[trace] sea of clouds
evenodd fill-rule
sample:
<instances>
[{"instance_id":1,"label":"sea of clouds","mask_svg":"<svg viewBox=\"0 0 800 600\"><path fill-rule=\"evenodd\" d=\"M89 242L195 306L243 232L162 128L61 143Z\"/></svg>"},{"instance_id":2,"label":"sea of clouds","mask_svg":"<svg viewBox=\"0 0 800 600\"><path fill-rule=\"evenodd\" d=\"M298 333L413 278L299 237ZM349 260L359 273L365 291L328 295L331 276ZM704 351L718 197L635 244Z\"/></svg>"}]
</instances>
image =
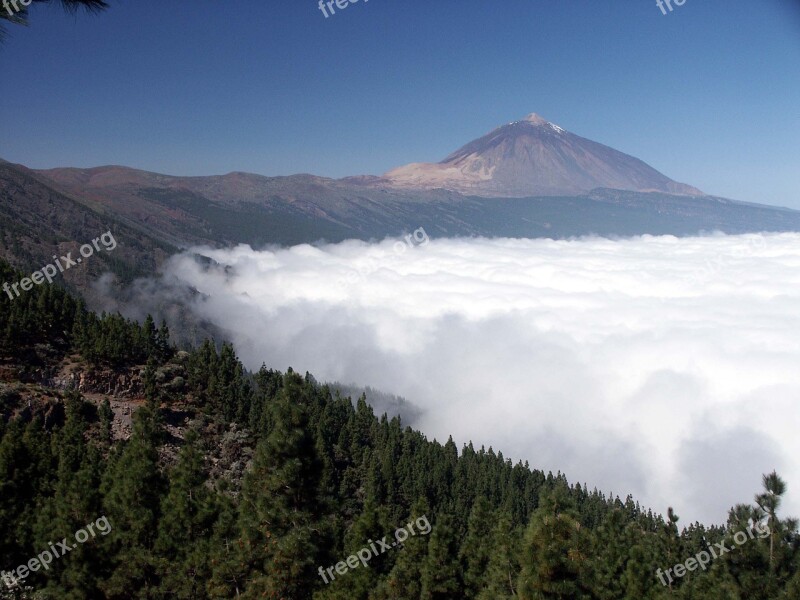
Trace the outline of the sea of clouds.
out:
<instances>
[{"instance_id":1,"label":"sea of clouds","mask_svg":"<svg viewBox=\"0 0 800 600\"><path fill-rule=\"evenodd\" d=\"M796 431L800 415L800 234L693 237L649 236L617 240L429 239L420 229L415 234L378 243L350 241L341 244L255 250L245 245L227 249L196 248L173 258L164 268L164 280L194 287L201 293L191 304L196 315L222 327L249 369L267 366L311 372L319 380L367 385L405 397L423 410L413 425L442 442L451 434L459 447L470 440L545 471L565 471L570 481L633 498L660 512L673 505L685 524L695 520L723 523L732 504L752 501L763 474L776 468L790 484L784 511L800 516L800 439ZM198 252L223 266L211 267L196 260Z\"/></svg>"}]
</instances>

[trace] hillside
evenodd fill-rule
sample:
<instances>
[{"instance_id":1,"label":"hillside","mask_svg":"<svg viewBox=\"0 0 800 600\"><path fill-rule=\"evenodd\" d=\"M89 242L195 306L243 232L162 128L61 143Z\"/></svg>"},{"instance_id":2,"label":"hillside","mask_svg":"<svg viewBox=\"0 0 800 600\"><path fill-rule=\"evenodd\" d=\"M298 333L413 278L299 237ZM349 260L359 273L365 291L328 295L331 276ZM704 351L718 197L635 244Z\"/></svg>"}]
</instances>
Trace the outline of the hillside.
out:
<instances>
[{"instance_id":1,"label":"hillside","mask_svg":"<svg viewBox=\"0 0 800 600\"><path fill-rule=\"evenodd\" d=\"M87 258L80 266L59 272L59 280L74 290L89 293L89 283L108 271L124 281L154 273L158 267L176 248L164 240L149 235L147 228L129 220L101 205L94 205L85 200L81 202L69 197L47 185L27 169L0 161L0 256L27 273L54 262L53 255L63 256L70 252L73 258L79 258L81 245L88 243L107 232L111 232L115 245L109 242L108 247L98 244L91 258Z\"/></svg>"},{"instance_id":2,"label":"hillside","mask_svg":"<svg viewBox=\"0 0 800 600\"><path fill-rule=\"evenodd\" d=\"M338 397L311 376L262 368L258 373L246 373L230 345L218 349L208 342L190 352L175 352L167 328L92 315L61 289L45 285L12 302L0 294L0 562L6 570L0 598L260 598L370 600L540 597L652 599L671 597L715 600L722 597L789 599L799 593L797 522L772 518L747 504L734 507L724 528L694 524L679 530L677 516L652 514L629 497L623 501L567 482L568 478L506 461L500 452L428 440L396 419L378 418L364 401ZM666 581L663 571L688 557L705 555L712 545L732 548L705 569ZM45 570L19 570L54 540L74 538L81 542ZM94 534L81 540L74 532L97 524ZM19 277L0 261L0 277ZM385 541L379 552L373 540Z\"/></svg>"},{"instance_id":3,"label":"hillside","mask_svg":"<svg viewBox=\"0 0 800 600\"><path fill-rule=\"evenodd\" d=\"M398 189L377 178L350 178L335 180L305 175L270 177L240 173L203 177L174 177L119 167L99 167L91 169L57 169L33 173L61 192L138 227L155 239L181 246L196 244L226 245L244 243L258 247L268 244L290 245L322 241L336 242L348 239L380 239L423 227L433 237L475 236L498 237L547 237L562 238L586 235L625 236L647 234L693 235L705 231L721 231L732 234L759 231L800 231L800 211L738 202L717 197L598 189L577 196L543 196L532 198L489 198L462 195L454 191Z\"/></svg>"}]
</instances>

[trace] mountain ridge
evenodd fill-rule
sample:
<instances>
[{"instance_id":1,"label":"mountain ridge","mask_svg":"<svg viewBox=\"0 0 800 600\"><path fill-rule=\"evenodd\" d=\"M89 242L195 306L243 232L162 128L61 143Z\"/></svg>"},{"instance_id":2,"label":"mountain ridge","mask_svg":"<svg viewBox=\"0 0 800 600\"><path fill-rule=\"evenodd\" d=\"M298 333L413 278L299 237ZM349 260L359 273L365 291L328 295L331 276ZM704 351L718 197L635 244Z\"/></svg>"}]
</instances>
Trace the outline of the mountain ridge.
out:
<instances>
[{"instance_id":1,"label":"mountain ridge","mask_svg":"<svg viewBox=\"0 0 800 600\"><path fill-rule=\"evenodd\" d=\"M71 168L34 171L7 163L6 169L20 172L97 212L108 214L174 246L249 244L256 248L269 244L291 245L356 239L367 240L381 239L424 227L431 237L540 237L565 238L588 235L623 236L647 234L694 235L713 230L733 234L763 231L800 231L800 211L714 197L635 192L599 188L582 195L515 198L469 196L443 189L411 190L377 185L375 177L334 179L303 175L274 177L236 173L221 176L179 177L119 167ZM24 201L24 194L15 201L10 197L9 207Z\"/></svg>"},{"instance_id":2,"label":"mountain ridge","mask_svg":"<svg viewBox=\"0 0 800 600\"><path fill-rule=\"evenodd\" d=\"M594 141L570 132L532 112L524 118L501 126L459 148L438 163L413 163L390 170L382 176L392 186L411 189L430 189L441 188L486 197L570 196L587 193L596 188L605 188L644 192L661 192L679 195L704 196L703 192L692 186L674 181L639 159Z\"/></svg>"},{"instance_id":3,"label":"mountain ridge","mask_svg":"<svg viewBox=\"0 0 800 600\"><path fill-rule=\"evenodd\" d=\"M23 217L28 237L36 236L31 215L22 213L26 198L36 203L36 194L68 199L98 214L110 216L170 246L250 244L254 247L340 241L348 239L381 239L424 227L431 237L571 237L587 235L625 236L647 234L691 235L711 231L735 234L762 231L800 231L800 211L717 198L691 186L674 181L638 159L569 132L533 112L521 120L508 123L464 145L438 163L412 163L381 176L357 175L337 179L309 174L270 176L234 170L223 175L175 176L117 165L86 168L68 167L34 170L0 161L0 185L5 175L5 204L13 215L9 223ZM56 192L34 192L33 181Z\"/></svg>"}]
</instances>

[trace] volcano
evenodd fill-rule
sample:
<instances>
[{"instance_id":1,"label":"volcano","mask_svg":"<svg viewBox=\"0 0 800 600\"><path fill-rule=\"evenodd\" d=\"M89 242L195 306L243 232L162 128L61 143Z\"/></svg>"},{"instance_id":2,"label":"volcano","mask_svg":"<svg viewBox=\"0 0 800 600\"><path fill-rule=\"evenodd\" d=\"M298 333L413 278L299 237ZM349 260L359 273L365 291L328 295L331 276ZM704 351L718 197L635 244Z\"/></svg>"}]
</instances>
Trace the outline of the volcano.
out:
<instances>
[{"instance_id":1,"label":"volcano","mask_svg":"<svg viewBox=\"0 0 800 600\"><path fill-rule=\"evenodd\" d=\"M408 189L444 189L471 195L489 197L568 196L583 194L598 188L643 192L660 192L678 195L703 196L703 192L691 186L674 181L639 159L604 145L571 133L533 113L522 119L500 127L460 148L439 163L414 163L391 170L382 177L393 186Z\"/></svg>"}]
</instances>

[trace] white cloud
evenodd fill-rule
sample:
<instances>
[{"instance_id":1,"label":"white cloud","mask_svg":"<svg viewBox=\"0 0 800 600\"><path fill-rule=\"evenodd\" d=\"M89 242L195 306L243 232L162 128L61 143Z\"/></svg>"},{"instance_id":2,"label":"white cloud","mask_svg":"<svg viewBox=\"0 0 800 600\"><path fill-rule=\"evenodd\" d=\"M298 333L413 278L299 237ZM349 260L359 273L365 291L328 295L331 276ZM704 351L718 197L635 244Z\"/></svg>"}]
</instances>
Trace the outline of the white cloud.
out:
<instances>
[{"instance_id":1,"label":"white cloud","mask_svg":"<svg viewBox=\"0 0 800 600\"><path fill-rule=\"evenodd\" d=\"M352 241L320 247L303 246L259 251L243 246L225 250L197 249L230 269L204 269L188 253L175 258L165 267L168 274L204 293L193 310L225 328L246 365L254 369L262 364L311 372L319 379L359 383L399 394L426 410L416 426L432 437L491 446L514 459L528 460L533 468L565 472L569 478L623 496L631 492L641 503L663 512L672 504L685 524L696 519L721 523L733 503L753 501L762 474L776 468L789 482L786 510L800 514L800 442L796 431L800 407L800 234L689 237L645 237L622 240L588 239L565 241L502 239L437 240L408 246L402 255L392 239L374 245Z\"/></svg>"}]
</instances>

